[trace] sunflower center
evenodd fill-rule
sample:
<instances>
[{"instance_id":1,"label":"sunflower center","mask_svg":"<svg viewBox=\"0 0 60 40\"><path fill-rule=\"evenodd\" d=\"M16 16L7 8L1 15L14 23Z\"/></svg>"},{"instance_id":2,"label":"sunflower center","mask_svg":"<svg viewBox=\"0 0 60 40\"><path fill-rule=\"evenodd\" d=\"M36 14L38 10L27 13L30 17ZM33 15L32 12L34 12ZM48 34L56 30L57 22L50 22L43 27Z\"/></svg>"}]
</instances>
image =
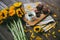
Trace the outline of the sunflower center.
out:
<instances>
[{"instance_id":1,"label":"sunflower center","mask_svg":"<svg viewBox=\"0 0 60 40\"><path fill-rule=\"evenodd\" d=\"M18 13L19 14L21 14L19 10Z\"/></svg>"},{"instance_id":2,"label":"sunflower center","mask_svg":"<svg viewBox=\"0 0 60 40\"><path fill-rule=\"evenodd\" d=\"M39 29L40 28L36 28L37 32Z\"/></svg>"},{"instance_id":3,"label":"sunflower center","mask_svg":"<svg viewBox=\"0 0 60 40\"><path fill-rule=\"evenodd\" d=\"M2 14L3 18L5 16L3 12Z\"/></svg>"},{"instance_id":4,"label":"sunflower center","mask_svg":"<svg viewBox=\"0 0 60 40\"><path fill-rule=\"evenodd\" d=\"M1 19L0 21L1 23Z\"/></svg>"}]
</instances>

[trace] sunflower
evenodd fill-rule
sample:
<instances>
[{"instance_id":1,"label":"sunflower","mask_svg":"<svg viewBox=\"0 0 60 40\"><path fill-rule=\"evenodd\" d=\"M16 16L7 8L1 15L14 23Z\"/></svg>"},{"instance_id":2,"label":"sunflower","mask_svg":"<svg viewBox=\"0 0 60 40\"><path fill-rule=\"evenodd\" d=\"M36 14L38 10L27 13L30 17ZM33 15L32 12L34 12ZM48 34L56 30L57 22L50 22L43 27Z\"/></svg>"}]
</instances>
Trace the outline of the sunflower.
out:
<instances>
[{"instance_id":1,"label":"sunflower","mask_svg":"<svg viewBox=\"0 0 60 40\"><path fill-rule=\"evenodd\" d=\"M17 2L13 4L13 6L18 7L20 7L22 4L22 2Z\"/></svg>"},{"instance_id":2,"label":"sunflower","mask_svg":"<svg viewBox=\"0 0 60 40\"><path fill-rule=\"evenodd\" d=\"M8 11L6 9L2 9L4 10L1 10L1 14L0 15L3 19L6 19L7 17Z\"/></svg>"},{"instance_id":3,"label":"sunflower","mask_svg":"<svg viewBox=\"0 0 60 40\"><path fill-rule=\"evenodd\" d=\"M22 17L23 13L20 8L16 10L17 15L18 17Z\"/></svg>"},{"instance_id":4,"label":"sunflower","mask_svg":"<svg viewBox=\"0 0 60 40\"><path fill-rule=\"evenodd\" d=\"M15 13L15 8L12 4L12 6L10 6L9 11L9 16L13 16Z\"/></svg>"},{"instance_id":5,"label":"sunflower","mask_svg":"<svg viewBox=\"0 0 60 40\"><path fill-rule=\"evenodd\" d=\"M37 33L41 31L41 27L40 26L35 26L33 29L35 30L33 31Z\"/></svg>"},{"instance_id":6,"label":"sunflower","mask_svg":"<svg viewBox=\"0 0 60 40\"><path fill-rule=\"evenodd\" d=\"M42 38L38 36L37 35L36 40L42 40Z\"/></svg>"},{"instance_id":7,"label":"sunflower","mask_svg":"<svg viewBox=\"0 0 60 40\"><path fill-rule=\"evenodd\" d=\"M13 16L15 14L15 10L13 9L11 10L9 10L9 16Z\"/></svg>"}]
</instances>

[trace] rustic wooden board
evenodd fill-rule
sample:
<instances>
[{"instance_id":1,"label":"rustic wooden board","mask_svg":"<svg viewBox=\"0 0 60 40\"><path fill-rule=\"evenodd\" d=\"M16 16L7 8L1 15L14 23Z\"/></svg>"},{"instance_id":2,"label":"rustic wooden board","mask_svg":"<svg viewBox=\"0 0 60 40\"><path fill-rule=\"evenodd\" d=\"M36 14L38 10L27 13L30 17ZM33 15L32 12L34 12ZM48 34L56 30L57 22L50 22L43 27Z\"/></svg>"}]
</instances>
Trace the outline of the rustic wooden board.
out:
<instances>
[{"instance_id":1,"label":"rustic wooden board","mask_svg":"<svg viewBox=\"0 0 60 40\"><path fill-rule=\"evenodd\" d=\"M26 22L28 23L26 24L30 24L28 25L33 26L39 22L47 16L48 15L42 14L41 15L41 16L33 21L31 21L27 20L24 16L23 20Z\"/></svg>"}]
</instances>

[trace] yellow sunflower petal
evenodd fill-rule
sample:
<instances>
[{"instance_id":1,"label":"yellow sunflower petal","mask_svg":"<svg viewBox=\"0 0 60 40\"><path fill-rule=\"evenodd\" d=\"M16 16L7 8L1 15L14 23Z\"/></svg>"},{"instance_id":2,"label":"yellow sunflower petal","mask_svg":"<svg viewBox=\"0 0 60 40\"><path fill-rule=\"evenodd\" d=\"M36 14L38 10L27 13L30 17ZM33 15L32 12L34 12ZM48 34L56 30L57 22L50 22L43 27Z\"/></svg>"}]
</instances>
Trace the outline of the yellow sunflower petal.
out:
<instances>
[{"instance_id":1,"label":"yellow sunflower petal","mask_svg":"<svg viewBox=\"0 0 60 40\"><path fill-rule=\"evenodd\" d=\"M57 31L60 32L60 29Z\"/></svg>"},{"instance_id":2,"label":"yellow sunflower petal","mask_svg":"<svg viewBox=\"0 0 60 40\"><path fill-rule=\"evenodd\" d=\"M37 35L36 40L42 40L42 38L38 36Z\"/></svg>"},{"instance_id":3,"label":"yellow sunflower petal","mask_svg":"<svg viewBox=\"0 0 60 40\"><path fill-rule=\"evenodd\" d=\"M0 16L0 20L4 19L2 18L4 17Z\"/></svg>"},{"instance_id":4,"label":"yellow sunflower petal","mask_svg":"<svg viewBox=\"0 0 60 40\"><path fill-rule=\"evenodd\" d=\"M20 7L22 4L22 2L17 2L13 4L13 6L18 7Z\"/></svg>"},{"instance_id":5,"label":"yellow sunflower petal","mask_svg":"<svg viewBox=\"0 0 60 40\"><path fill-rule=\"evenodd\" d=\"M54 16L53 17L57 18L55 17L57 17L56 13L52 15Z\"/></svg>"},{"instance_id":6,"label":"yellow sunflower petal","mask_svg":"<svg viewBox=\"0 0 60 40\"><path fill-rule=\"evenodd\" d=\"M41 2L35 2L36 7L38 4L41 4Z\"/></svg>"},{"instance_id":7,"label":"yellow sunflower petal","mask_svg":"<svg viewBox=\"0 0 60 40\"><path fill-rule=\"evenodd\" d=\"M50 33L47 34L50 36Z\"/></svg>"},{"instance_id":8,"label":"yellow sunflower petal","mask_svg":"<svg viewBox=\"0 0 60 40\"><path fill-rule=\"evenodd\" d=\"M43 35L47 38L49 37L49 35L44 33Z\"/></svg>"},{"instance_id":9,"label":"yellow sunflower petal","mask_svg":"<svg viewBox=\"0 0 60 40\"><path fill-rule=\"evenodd\" d=\"M9 10L12 10L16 8L12 5L13 6L10 6Z\"/></svg>"},{"instance_id":10,"label":"yellow sunflower petal","mask_svg":"<svg viewBox=\"0 0 60 40\"><path fill-rule=\"evenodd\" d=\"M31 38L30 36L30 40L34 40Z\"/></svg>"},{"instance_id":11,"label":"yellow sunflower petal","mask_svg":"<svg viewBox=\"0 0 60 40\"><path fill-rule=\"evenodd\" d=\"M50 29L49 32L50 33L51 33Z\"/></svg>"},{"instance_id":12,"label":"yellow sunflower petal","mask_svg":"<svg viewBox=\"0 0 60 40\"><path fill-rule=\"evenodd\" d=\"M32 33L31 36L31 38L35 38L34 33Z\"/></svg>"},{"instance_id":13,"label":"yellow sunflower petal","mask_svg":"<svg viewBox=\"0 0 60 40\"><path fill-rule=\"evenodd\" d=\"M30 30L29 29L30 33L34 32L31 30Z\"/></svg>"},{"instance_id":14,"label":"yellow sunflower petal","mask_svg":"<svg viewBox=\"0 0 60 40\"><path fill-rule=\"evenodd\" d=\"M0 19L0 24L3 23L2 19L1 21Z\"/></svg>"},{"instance_id":15,"label":"yellow sunflower petal","mask_svg":"<svg viewBox=\"0 0 60 40\"><path fill-rule=\"evenodd\" d=\"M24 30L24 32L28 32L28 30Z\"/></svg>"},{"instance_id":16,"label":"yellow sunflower petal","mask_svg":"<svg viewBox=\"0 0 60 40\"><path fill-rule=\"evenodd\" d=\"M31 10L32 9L31 5L27 5L26 8L26 9Z\"/></svg>"},{"instance_id":17,"label":"yellow sunflower petal","mask_svg":"<svg viewBox=\"0 0 60 40\"><path fill-rule=\"evenodd\" d=\"M53 37L56 38L55 34Z\"/></svg>"},{"instance_id":18,"label":"yellow sunflower petal","mask_svg":"<svg viewBox=\"0 0 60 40\"><path fill-rule=\"evenodd\" d=\"M2 12L0 12L0 20L4 19L2 17Z\"/></svg>"},{"instance_id":19,"label":"yellow sunflower petal","mask_svg":"<svg viewBox=\"0 0 60 40\"><path fill-rule=\"evenodd\" d=\"M55 35L55 31L54 32L53 30L52 35Z\"/></svg>"},{"instance_id":20,"label":"yellow sunflower petal","mask_svg":"<svg viewBox=\"0 0 60 40\"><path fill-rule=\"evenodd\" d=\"M50 5L47 4L46 6L48 7Z\"/></svg>"}]
</instances>

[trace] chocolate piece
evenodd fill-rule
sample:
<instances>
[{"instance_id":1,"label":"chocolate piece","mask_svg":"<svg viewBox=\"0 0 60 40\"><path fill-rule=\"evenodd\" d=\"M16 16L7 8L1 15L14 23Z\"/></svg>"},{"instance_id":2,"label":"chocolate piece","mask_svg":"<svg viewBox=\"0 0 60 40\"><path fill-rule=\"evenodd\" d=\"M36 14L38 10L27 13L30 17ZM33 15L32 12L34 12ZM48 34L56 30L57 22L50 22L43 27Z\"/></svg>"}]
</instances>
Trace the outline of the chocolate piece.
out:
<instances>
[{"instance_id":1,"label":"chocolate piece","mask_svg":"<svg viewBox=\"0 0 60 40\"><path fill-rule=\"evenodd\" d=\"M39 11L43 9L43 5L42 4L38 4L38 6L36 7L38 11Z\"/></svg>"},{"instance_id":2,"label":"chocolate piece","mask_svg":"<svg viewBox=\"0 0 60 40\"><path fill-rule=\"evenodd\" d=\"M36 17L40 17L40 13L42 12L36 12Z\"/></svg>"},{"instance_id":3,"label":"chocolate piece","mask_svg":"<svg viewBox=\"0 0 60 40\"><path fill-rule=\"evenodd\" d=\"M42 10L44 14L48 14L49 13L48 9L49 10L46 6L45 8L42 9L44 10Z\"/></svg>"}]
</instances>

